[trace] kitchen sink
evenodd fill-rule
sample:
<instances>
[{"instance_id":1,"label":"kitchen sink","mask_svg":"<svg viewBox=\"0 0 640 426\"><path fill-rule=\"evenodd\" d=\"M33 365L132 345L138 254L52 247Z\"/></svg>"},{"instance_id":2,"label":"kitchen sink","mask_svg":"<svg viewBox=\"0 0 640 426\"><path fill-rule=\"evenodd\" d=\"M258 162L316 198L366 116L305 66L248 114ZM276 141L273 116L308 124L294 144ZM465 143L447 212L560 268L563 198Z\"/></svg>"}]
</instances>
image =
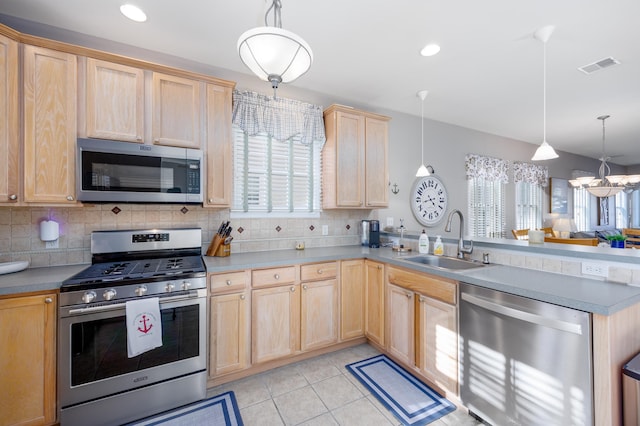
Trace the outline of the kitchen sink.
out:
<instances>
[{"instance_id":1,"label":"kitchen sink","mask_svg":"<svg viewBox=\"0 0 640 426\"><path fill-rule=\"evenodd\" d=\"M473 260L465 260L456 258L431 255L423 255L404 258L402 260L427 266L450 270L465 270L484 267L489 265Z\"/></svg>"}]
</instances>

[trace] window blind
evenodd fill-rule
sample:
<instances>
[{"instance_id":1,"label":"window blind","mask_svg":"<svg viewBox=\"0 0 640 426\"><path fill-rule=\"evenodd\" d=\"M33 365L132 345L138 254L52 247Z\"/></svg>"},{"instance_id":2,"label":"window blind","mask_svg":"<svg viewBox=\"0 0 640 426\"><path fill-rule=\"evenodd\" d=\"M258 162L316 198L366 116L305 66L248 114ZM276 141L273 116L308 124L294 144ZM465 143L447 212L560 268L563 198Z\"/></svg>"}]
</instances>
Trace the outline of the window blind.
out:
<instances>
[{"instance_id":1,"label":"window blind","mask_svg":"<svg viewBox=\"0 0 640 426\"><path fill-rule=\"evenodd\" d=\"M508 164L505 160L473 154L468 154L465 158L466 175L468 182L468 214L469 218L468 233L472 236L495 238L506 238L505 228L506 224L505 215L505 185L508 181Z\"/></svg>"},{"instance_id":2,"label":"window blind","mask_svg":"<svg viewBox=\"0 0 640 426\"><path fill-rule=\"evenodd\" d=\"M516 185L515 201L516 205L516 216L515 221L516 225L516 229L538 229L542 227L543 217L543 204L544 188L548 183L548 168L540 165L517 161L513 163L514 175L514 181Z\"/></svg>"}]
</instances>

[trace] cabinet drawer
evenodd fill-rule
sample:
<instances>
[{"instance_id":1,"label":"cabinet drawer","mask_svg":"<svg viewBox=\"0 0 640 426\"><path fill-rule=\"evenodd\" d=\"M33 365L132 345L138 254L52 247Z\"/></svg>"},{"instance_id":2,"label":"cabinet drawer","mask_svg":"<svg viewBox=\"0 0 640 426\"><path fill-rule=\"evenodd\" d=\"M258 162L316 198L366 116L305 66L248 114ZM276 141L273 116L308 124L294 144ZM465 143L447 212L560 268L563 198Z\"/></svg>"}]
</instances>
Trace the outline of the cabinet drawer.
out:
<instances>
[{"instance_id":1,"label":"cabinet drawer","mask_svg":"<svg viewBox=\"0 0 640 426\"><path fill-rule=\"evenodd\" d=\"M258 270L252 270L252 281L253 287L260 287L283 284L294 283L296 278L296 267L290 266L291 267L274 268Z\"/></svg>"},{"instance_id":2,"label":"cabinet drawer","mask_svg":"<svg viewBox=\"0 0 640 426\"><path fill-rule=\"evenodd\" d=\"M308 281L326 279L335 278L337 275L337 262L330 262L326 263L301 265L301 281Z\"/></svg>"},{"instance_id":3,"label":"cabinet drawer","mask_svg":"<svg viewBox=\"0 0 640 426\"><path fill-rule=\"evenodd\" d=\"M423 273L416 272L390 267L388 270L388 282L412 290L425 296L440 300L450 304L457 304L457 286L456 281L446 279Z\"/></svg>"},{"instance_id":4,"label":"cabinet drawer","mask_svg":"<svg viewBox=\"0 0 640 426\"><path fill-rule=\"evenodd\" d=\"M248 273L245 271L237 271L239 272L234 272L219 274L212 274L209 279L211 293L220 293L230 291L244 290L247 286L249 279Z\"/></svg>"}]
</instances>

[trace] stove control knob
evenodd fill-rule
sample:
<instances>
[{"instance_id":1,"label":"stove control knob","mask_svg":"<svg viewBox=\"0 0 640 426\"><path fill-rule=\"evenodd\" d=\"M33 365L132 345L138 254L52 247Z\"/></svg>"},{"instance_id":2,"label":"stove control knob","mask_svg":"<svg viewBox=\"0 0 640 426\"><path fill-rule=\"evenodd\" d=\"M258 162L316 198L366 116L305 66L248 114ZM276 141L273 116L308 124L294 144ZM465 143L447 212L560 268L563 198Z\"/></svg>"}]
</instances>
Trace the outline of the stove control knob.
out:
<instances>
[{"instance_id":1,"label":"stove control knob","mask_svg":"<svg viewBox=\"0 0 640 426\"><path fill-rule=\"evenodd\" d=\"M81 298L83 303L87 304L93 302L96 298L97 296L95 292L93 291L88 291L84 293Z\"/></svg>"},{"instance_id":2,"label":"stove control knob","mask_svg":"<svg viewBox=\"0 0 640 426\"><path fill-rule=\"evenodd\" d=\"M116 296L117 293L115 289L111 288L104 291L103 296L104 299L108 301L113 300Z\"/></svg>"},{"instance_id":3,"label":"stove control knob","mask_svg":"<svg viewBox=\"0 0 640 426\"><path fill-rule=\"evenodd\" d=\"M189 289L191 285L191 283L187 281L183 281L181 285L182 290L185 291Z\"/></svg>"},{"instance_id":4,"label":"stove control knob","mask_svg":"<svg viewBox=\"0 0 640 426\"><path fill-rule=\"evenodd\" d=\"M147 286L145 285L140 285L142 286L138 286L134 291L136 295L137 296L139 297L145 295L147 292Z\"/></svg>"},{"instance_id":5,"label":"stove control knob","mask_svg":"<svg viewBox=\"0 0 640 426\"><path fill-rule=\"evenodd\" d=\"M173 283L168 283L165 288L165 291L168 292L172 292L174 290L175 286Z\"/></svg>"}]
</instances>

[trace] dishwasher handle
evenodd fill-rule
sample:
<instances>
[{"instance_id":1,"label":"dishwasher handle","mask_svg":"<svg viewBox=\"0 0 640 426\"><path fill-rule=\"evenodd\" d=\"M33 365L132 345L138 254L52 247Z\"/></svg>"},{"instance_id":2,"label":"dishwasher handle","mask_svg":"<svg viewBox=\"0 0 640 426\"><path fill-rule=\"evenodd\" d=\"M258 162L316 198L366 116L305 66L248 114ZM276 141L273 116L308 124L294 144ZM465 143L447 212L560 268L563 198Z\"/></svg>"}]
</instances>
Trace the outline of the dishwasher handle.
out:
<instances>
[{"instance_id":1,"label":"dishwasher handle","mask_svg":"<svg viewBox=\"0 0 640 426\"><path fill-rule=\"evenodd\" d=\"M473 295L466 293L462 293L460 298L469 303L499 314L534 324L549 327L579 335L583 335L582 324L555 319L532 313L501 305L482 297Z\"/></svg>"}]
</instances>

